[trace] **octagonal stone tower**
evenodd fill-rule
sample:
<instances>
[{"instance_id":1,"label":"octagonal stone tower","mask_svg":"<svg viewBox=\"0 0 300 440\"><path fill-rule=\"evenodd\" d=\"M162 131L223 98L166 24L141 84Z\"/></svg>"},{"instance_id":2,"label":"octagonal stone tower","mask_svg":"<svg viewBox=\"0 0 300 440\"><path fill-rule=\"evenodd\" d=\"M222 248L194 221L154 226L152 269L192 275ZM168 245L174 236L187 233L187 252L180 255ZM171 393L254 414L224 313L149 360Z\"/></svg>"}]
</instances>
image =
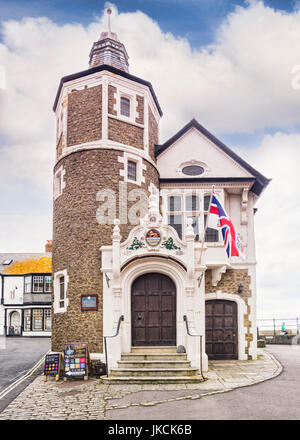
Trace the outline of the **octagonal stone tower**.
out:
<instances>
[{"instance_id":1,"label":"octagonal stone tower","mask_svg":"<svg viewBox=\"0 0 300 440\"><path fill-rule=\"evenodd\" d=\"M125 240L134 224L128 220L128 213L140 215L144 214L140 205L141 191L148 196L153 186L159 187L159 179L154 152L154 145L158 143L159 121L162 114L157 98L150 83L128 73L128 57L125 47L111 31L109 26L109 32L102 33L98 42L94 43L90 56L90 69L61 78L53 109L57 120L56 160L54 171L53 252L53 280L52 351L62 351L64 344L73 341L89 342L90 353L102 353L103 323L101 257L100 246L111 244L113 220L119 217L122 240ZM82 296L94 300L94 310L82 310Z\"/></svg>"}]
</instances>

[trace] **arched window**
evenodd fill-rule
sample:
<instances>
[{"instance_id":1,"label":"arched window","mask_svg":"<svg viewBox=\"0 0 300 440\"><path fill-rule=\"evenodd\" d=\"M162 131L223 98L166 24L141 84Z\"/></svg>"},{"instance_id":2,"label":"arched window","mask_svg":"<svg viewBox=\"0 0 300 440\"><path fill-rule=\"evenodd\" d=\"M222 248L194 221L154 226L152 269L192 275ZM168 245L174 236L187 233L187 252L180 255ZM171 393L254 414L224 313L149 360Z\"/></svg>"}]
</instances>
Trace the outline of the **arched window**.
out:
<instances>
[{"instance_id":1,"label":"arched window","mask_svg":"<svg viewBox=\"0 0 300 440\"><path fill-rule=\"evenodd\" d=\"M128 98L122 97L121 96L120 105L120 111L121 115L128 117L130 116L130 100Z\"/></svg>"}]
</instances>

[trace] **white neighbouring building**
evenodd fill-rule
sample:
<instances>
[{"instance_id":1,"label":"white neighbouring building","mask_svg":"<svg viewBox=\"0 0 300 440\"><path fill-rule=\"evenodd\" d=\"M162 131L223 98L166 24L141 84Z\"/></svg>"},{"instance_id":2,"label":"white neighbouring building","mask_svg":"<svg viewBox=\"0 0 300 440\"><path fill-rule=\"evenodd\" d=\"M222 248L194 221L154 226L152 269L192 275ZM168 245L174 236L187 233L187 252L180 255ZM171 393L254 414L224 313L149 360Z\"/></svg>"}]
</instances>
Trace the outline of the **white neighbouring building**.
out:
<instances>
[{"instance_id":1,"label":"white neighbouring building","mask_svg":"<svg viewBox=\"0 0 300 440\"><path fill-rule=\"evenodd\" d=\"M18 336L29 337L51 337L51 313L52 291L51 258L51 252L43 253L0 253L0 335L14 337ZM50 270L45 271L45 263Z\"/></svg>"}]
</instances>

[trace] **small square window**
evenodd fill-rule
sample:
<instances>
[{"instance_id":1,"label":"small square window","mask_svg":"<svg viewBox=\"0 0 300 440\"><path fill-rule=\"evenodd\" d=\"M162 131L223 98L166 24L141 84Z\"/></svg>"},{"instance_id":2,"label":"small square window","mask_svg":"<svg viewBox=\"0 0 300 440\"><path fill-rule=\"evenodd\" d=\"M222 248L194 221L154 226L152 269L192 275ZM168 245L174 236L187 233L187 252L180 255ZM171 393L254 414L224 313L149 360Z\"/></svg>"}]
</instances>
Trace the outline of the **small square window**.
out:
<instances>
[{"instance_id":1,"label":"small square window","mask_svg":"<svg viewBox=\"0 0 300 440\"><path fill-rule=\"evenodd\" d=\"M128 117L130 116L130 100L128 98L122 97L121 96L120 103L120 111L121 115Z\"/></svg>"},{"instance_id":2,"label":"small square window","mask_svg":"<svg viewBox=\"0 0 300 440\"><path fill-rule=\"evenodd\" d=\"M127 177L129 180L136 181L137 179L137 163L133 161L128 161L127 168Z\"/></svg>"},{"instance_id":3,"label":"small square window","mask_svg":"<svg viewBox=\"0 0 300 440\"><path fill-rule=\"evenodd\" d=\"M44 281L43 276L33 276L33 292L36 293L43 292L44 285Z\"/></svg>"},{"instance_id":4,"label":"small square window","mask_svg":"<svg viewBox=\"0 0 300 440\"><path fill-rule=\"evenodd\" d=\"M199 197L195 195L191 195L186 197L186 211L199 211Z\"/></svg>"},{"instance_id":5,"label":"small square window","mask_svg":"<svg viewBox=\"0 0 300 440\"><path fill-rule=\"evenodd\" d=\"M169 211L173 212L176 211L181 211L181 197L179 196L171 196L169 197L168 198L168 205Z\"/></svg>"}]
</instances>

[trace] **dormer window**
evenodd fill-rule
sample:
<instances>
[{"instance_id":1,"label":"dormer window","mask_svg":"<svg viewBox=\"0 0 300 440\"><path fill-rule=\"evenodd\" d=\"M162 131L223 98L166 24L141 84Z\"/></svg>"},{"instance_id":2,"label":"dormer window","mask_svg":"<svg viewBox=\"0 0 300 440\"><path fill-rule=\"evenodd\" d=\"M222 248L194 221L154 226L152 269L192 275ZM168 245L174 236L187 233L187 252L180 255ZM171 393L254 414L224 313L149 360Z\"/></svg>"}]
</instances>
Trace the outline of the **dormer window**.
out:
<instances>
[{"instance_id":1,"label":"dormer window","mask_svg":"<svg viewBox=\"0 0 300 440\"><path fill-rule=\"evenodd\" d=\"M129 99L125 97L121 97L120 102L120 111L121 115L128 117L130 117L130 101Z\"/></svg>"}]
</instances>

